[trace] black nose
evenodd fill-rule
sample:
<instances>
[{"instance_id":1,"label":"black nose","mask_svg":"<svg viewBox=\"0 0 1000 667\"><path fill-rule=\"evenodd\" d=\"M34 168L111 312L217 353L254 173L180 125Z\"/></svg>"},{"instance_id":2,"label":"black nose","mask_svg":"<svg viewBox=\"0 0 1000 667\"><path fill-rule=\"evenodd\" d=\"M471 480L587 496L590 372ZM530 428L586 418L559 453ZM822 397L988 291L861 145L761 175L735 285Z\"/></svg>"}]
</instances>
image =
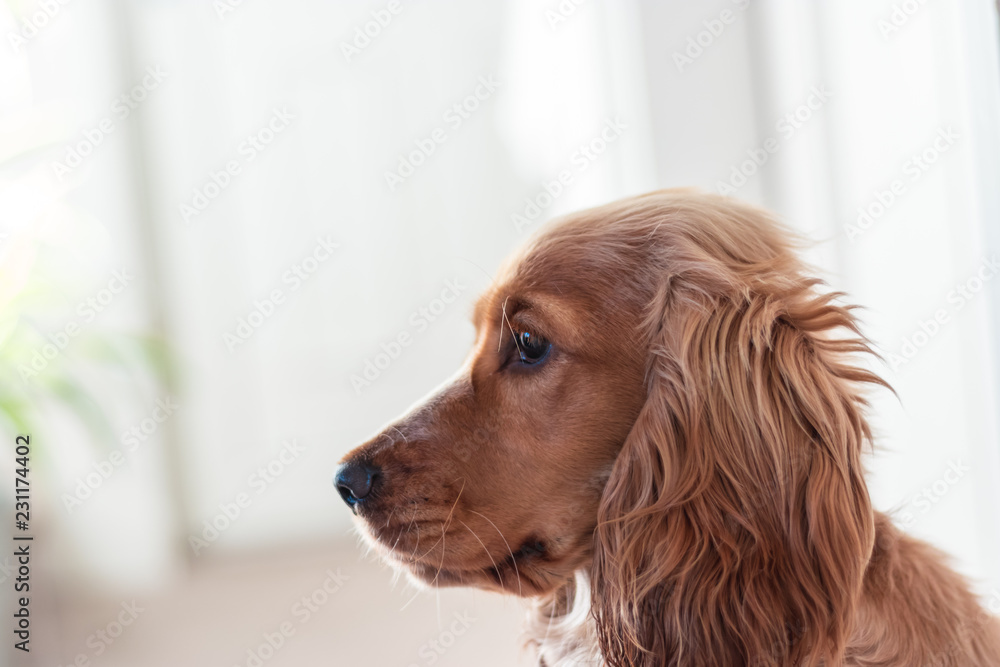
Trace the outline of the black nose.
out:
<instances>
[{"instance_id":1,"label":"black nose","mask_svg":"<svg viewBox=\"0 0 1000 667\"><path fill-rule=\"evenodd\" d=\"M380 475L380 469L376 466L361 462L351 462L341 465L335 476L335 484L339 493L346 503L353 508L358 502L368 496L371 492L377 479Z\"/></svg>"}]
</instances>

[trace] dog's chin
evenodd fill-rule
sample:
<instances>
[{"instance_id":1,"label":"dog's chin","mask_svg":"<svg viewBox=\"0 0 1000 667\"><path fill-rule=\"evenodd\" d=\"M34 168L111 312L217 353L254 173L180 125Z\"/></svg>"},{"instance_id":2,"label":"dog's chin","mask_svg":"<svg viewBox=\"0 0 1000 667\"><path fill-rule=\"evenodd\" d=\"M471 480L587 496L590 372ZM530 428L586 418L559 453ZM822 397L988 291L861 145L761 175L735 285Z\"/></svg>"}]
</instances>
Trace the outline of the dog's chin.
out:
<instances>
[{"instance_id":1,"label":"dog's chin","mask_svg":"<svg viewBox=\"0 0 1000 667\"><path fill-rule=\"evenodd\" d=\"M451 569L427 563L402 561L395 558L389 560L394 566L406 572L410 580L420 586L435 588L456 587L468 587L522 597L532 597L546 594L557 588L568 576L559 576L547 568L543 568L529 561L518 558L512 561L509 555L506 560L478 569Z\"/></svg>"},{"instance_id":2,"label":"dog's chin","mask_svg":"<svg viewBox=\"0 0 1000 667\"><path fill-rule=\"evenodd\" d=\"M366 521L362 530L365 539L384 560L396 569L406 573L411 581L420 586L439 588L452 587L468 587L524 597L544 595L556 589L573 576L573 571L582 565L582 554L564 554L557 559L548 551L545 541L533 536L522 541L519 547L501 554L484 553L482 544L454 544L453 548L422 550L413 547L412 535L386 530L372 529L372 524ZM483 561L474 566L461 558L458 563L448 556L448 552L461 553L464 547L472 548L484 556Z\"/></svg>"}]
</instances>

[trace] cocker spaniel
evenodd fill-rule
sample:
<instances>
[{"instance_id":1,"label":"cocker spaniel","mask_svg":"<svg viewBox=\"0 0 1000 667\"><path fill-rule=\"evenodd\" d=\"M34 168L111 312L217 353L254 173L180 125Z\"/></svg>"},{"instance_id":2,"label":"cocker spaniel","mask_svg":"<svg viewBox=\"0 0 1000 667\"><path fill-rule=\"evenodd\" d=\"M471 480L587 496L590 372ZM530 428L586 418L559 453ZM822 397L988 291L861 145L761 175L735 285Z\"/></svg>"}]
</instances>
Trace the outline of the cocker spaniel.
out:
<instances>
[{"instance_id":1,"label":"cocker spaniel","mask_svg":"<svg viewBox=\"0 0 1000 667\"><path fill-rule=\"evenodd\" d=\"M935 549L907 536L871 506L861 460L870 439L863 388L885 382L858 363L870 351L849 308L820 286L793 252L789 234L761 211L733 200L684 189L642 195L571 215L551 224L507 264L473 310L477 338L471 354L451 383L344 458L334 483L383 557L430 586L471 586L533 598L531 634L541 665L678 666L1000 666L1000 627Z\"/></svg>"}]
</instances>

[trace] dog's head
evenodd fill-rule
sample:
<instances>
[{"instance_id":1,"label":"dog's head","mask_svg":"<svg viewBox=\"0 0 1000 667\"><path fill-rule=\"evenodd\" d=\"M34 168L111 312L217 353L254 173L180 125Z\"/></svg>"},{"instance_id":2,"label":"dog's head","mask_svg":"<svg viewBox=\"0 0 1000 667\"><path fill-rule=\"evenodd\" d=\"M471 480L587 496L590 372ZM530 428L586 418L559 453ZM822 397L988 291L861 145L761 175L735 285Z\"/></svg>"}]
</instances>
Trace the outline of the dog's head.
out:
<instances>
[{"instance_id":1,"label":"dog's head","mask_svg":"<svg viewBox=\"0 0 1000 667\"><path fill-rule=\"evenodd\" d=\"M475 307L476 345L452 383L346 456L335 483L383 555L427 584L472 586L526 595L550 593L586 567L593 575L594 612L608 664L637 664L646 651L677 652L670 637L704 635L703 644L754 633L762 651L769 642L788 641L790 623L822 650L842 639L873 539L872 514L858 459L868 433L854 383L879 381L840 357L866 349L848 310L815 290L779 226L762 212L724 198L666 190L568 216L548 228L511 261ZM743 610L733 606L746 599L760 608Z\"/></svg>"},{"instance_id":2,"label":"dog's head","mask_svg":"<svg viewBox=\"0 0 1000 667\"><path fill-rule=\"evenodd\" d=\"M640 314L652 295L649 279L637 277L649 266L649 242L624 223L616 226L608 213L594 211L565 221L534 241L501 271L495 283L478 301L472 314L477 333L473 351L451 383L346 457L335 484L382 552L422 581L435 585L467 585L529 595L548 592L589 562L599 502L617 455L646 397L643 379L646 347Z\"/></svg>"}]
</instances>

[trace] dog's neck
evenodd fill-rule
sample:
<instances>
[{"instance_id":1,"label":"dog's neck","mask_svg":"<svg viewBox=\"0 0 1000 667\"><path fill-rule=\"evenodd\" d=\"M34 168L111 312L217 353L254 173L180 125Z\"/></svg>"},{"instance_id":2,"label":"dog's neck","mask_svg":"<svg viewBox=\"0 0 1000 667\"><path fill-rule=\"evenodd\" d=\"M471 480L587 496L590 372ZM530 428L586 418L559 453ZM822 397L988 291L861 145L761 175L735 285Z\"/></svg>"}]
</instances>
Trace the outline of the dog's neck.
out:
<instances>
[{"instance_id":1,"label":"dog's neck","mask_svg":"<svg viewBox=\"0 0 1000 667\"><path fill-rule=\"evenodd\" d=\"M530 613L527 629L529 644L534 646L539 657L539 665L546 667L603 667L604 663L600 652L595 623L591 613L590 577L584 570L576 572L575 578L547 596L536 600Z\"/></svg>"},{"instance_id":2,"label":"dog's neck","mask_svg":"<svg viewBox=\"0 0 1000 667\"><path fill-rule=\"evenodd\" d=\"M944 555L900 532L885 515L875 513L876 535L875 550L867 568L864 589L851 637L845 652L844 666L880 664L939 664L1000 665L1000 620L980 607L963 579L946 566ZM535 647L541 667L604 667L591 606L590 575L585 571L578 571L573 579L549 595L534 601L527 628L529 644ZM887 607L921 621L919 628L901 625L896 617L886 616ZM778 656L768 656L761 664L781 664ZM933 621L927 614L930 608L940 612ZM995 593L995 604L1000 604L1000 593Z\"/></svg>"}]
</instances>

